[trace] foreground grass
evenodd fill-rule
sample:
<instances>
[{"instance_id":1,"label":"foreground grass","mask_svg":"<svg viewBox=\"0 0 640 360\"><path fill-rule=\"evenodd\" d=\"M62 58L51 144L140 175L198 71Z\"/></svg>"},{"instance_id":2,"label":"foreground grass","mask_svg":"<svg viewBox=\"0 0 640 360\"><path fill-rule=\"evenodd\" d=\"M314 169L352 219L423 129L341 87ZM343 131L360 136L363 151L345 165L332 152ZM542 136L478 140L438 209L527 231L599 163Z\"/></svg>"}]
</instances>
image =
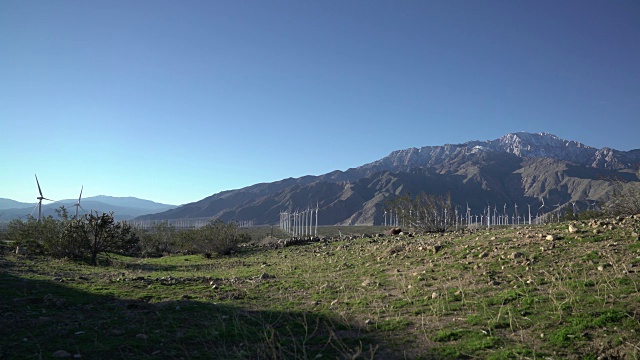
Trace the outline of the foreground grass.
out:
<instances>
[{"instance_id":1,"label":"foreground grass","mask_svg":"<svg viewBox=\"0 0 640 360\"><path fill-rule=\"evenodd\" d=\"M416 237L399 236L313 243L282 248L248 246L232 256L207 259L200 256L173 256L150 259L112 257L110 265L95 268L74 262L4 255L0 261L0 358L50 358L59 349L86 359L125 358L227 358L231 359L282 358L422 358L426 359L489 358L493 359L582 358L636 359L640 354L639 272L640 266L640 218L598 223L577 223L579 233L567 233L567 224Z\"/></svg>"}]
</instances>

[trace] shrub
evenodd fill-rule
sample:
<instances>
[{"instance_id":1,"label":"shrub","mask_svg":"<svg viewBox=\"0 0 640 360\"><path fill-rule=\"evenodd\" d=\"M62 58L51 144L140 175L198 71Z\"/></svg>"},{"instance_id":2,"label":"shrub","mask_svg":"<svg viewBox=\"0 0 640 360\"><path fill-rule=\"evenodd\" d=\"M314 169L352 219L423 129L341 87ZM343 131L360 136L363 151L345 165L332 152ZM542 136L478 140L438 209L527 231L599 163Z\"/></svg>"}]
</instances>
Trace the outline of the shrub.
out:
<instances>
[{"instance_id":1,"label":"shrub","mask_svg":"<svg viewBox=\"0 0 640 360\"><path fill-rule=\"evenodd\" d=\"M79 220L68 222L61 237L61 246L64 247L64 245L74 247L66 250L74 257L80 256L89 258L92 265L97 265L97 256L102 253L115 252L113 253L131 254L139 251L138 242L139 239L133 231L130 225L120 222L116 222L113 217L113 213L102 213L100 216L97 211L85 215Z\"/></svg>"},{"instance_id":2,"label":"shrub","mask_svg":"<svg viewBox=\"0 0 640 360\"><path fill-rule=\"evenodd\" d=\"M164 223L160 223L151 230L139 234L140 241L139 245L142 256L159 256L163 254L170 253L176 250L176 246L178 242L178 237L174 226Z\"/></svg>"},{"instance_id":3,"label":"shrub","mask_svg":"<svg viewBox=\"0 0 640 360\"><path fill-rule=\"evenodd\" d=\"M25 247L30 254L46 254L51 244L55 243L59 238L62 231L61 222L50 217L46 217L38 221L30 215L27 220L15 219L9 223L6 237L8 240L13 241L15 245Z\"/></svg>"},{"instance_id":4,"label":"shrub","mask_svg":"<svg viewBox=\"0 0 640 360\"><path fill-rule=\"evenodd\" d=\"M238 244L251 240L244 234L239 234L237 224L233 222L226 223L221 220L216 220L211 222L207 225L195 231L196 242L199 248L199 252L204 254L206 257L210 257L214 253L225 255L229 254L236 249Z\"/></svg>"}]
</instances>

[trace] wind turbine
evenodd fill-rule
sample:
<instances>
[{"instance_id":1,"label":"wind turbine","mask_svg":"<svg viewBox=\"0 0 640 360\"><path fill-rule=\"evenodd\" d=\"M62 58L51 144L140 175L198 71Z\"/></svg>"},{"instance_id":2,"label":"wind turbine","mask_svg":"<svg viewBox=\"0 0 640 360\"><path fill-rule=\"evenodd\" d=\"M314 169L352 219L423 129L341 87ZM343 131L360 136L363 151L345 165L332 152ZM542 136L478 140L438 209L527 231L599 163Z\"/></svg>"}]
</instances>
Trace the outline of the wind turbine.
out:
<instances>
[{"instance_id":1,"label":"wind turbine","mask_svg":"<svg viewBox=\"0 0 640 360\"><path fill-rule=\"evenodd\" d=\"M506 211L507 206L507 202L506 204L505 202L503 212L503 216L505 220L504 221L504 225L508 225L508 222L509 218Z\"/></svg>"},{"instance_id":2,"label":"wind turbine","mask_svg":"<svg viewBox=\"0 0 640 360\"><path fill-rule=\"evenodd\" d=\"M41 190L37 176L36 174L35 176L36 180L40 196L36 198L39 200L38 205L38 222L39 222L41 218L41 214L42 200L55 201L44 197Z\"/></svg>"},{"instance_id":3,"label":"wind turbine","mask_svg":"<svg viewBox=\"0 0 640 360\"><path fill-rule=\"evenodd\" d=\"M75 215L74 219L77 219L78 213L78 208L82 208L84 210L80 204L83 188L83 186L82 185L80 195L77 203L72 206L75 206L76 208Z\"/></svg>"},{"instance_id":4,"label":"wind turbine","mask_svg":"<svg viewBox=\"0 0 640 360\"><path fill-rule=\"evenodd\" d=\"M544 198L542 196L540 199L542 203L542 204L539 208L538 210L541 210L541 214L540 217L541 217L543 221L544 219L544 208L546 207L544 202Z\"/></svg>"},{"instance_id":5,"label":"wind turbine","mask_svg":"<svg viewBox=\"0 0 640 360\"><path fill-rule=\"evenodd\" d=\"M574 201L572 202L571 203L573 208L572 209L574 218L578 219L577 218L577 214L576 209L577 209L576 202ZM579 211L579 208L578 209Z\"/></svg>"}]
</instances>

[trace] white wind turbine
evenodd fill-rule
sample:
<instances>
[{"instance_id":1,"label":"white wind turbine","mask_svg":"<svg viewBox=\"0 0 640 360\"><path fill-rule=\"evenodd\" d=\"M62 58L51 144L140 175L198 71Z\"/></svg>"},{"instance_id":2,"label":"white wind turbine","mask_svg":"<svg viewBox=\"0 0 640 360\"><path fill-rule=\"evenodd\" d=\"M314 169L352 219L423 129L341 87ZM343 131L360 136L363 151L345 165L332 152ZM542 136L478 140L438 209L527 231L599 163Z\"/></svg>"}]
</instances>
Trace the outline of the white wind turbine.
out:
<instances>
[{"instance_id":1,"label":"white wind turbine","mask_svg":"<svg viewBox=\"0 0 640 360\"><path fill-rule=\"evenodd\" d=\"M471 225L471 220L470 222L471 216L471 209L468 204L468 201L466 204L466 211L467 225Z\"/></svg>"},{"instance_id":2,"label":"white wind turbine","mask_svg":"<svg viewBox=\"0 0 640 360\"><path fill-rule=\"evenodd\" d=\"M539 208L540 211L541 209L541 215L539 215L543 218L541 219L544 219L544 208L546 207L544 202L544 198L542 196L540 199L542 203L542 204Z\"/></svg>"},{"instance_id":3,"label":"white wind turbine","mask_svg":"<svg viewBox=\"0 0 640 360\"><path fill-rule=\"evenodd\" d=\"M75 215L74 219L77 219L78 213L78 208L82 208L84 210L80 204L82 194L83 190L83 186L82 185L80 195L76 204L72 205L76 207Z\"/></svg>"},{"instance_id":4,"label":"white wind turbine","mask_svg":"<svg viewBox=\"0 0 640 360\"><path fill-rule=\"evenodd\" d=\"M40 196L38 197L37 198L39 202L38 203L38 219L37 217L38 222L39 222L41 218L41 214L42 200L55 201L44 197L41 190L37 176L36 174L35 176Z\"/></svg>"},{"instance_id":5,"label":"white wind turbine","mask_svg":"<svg viewBox=\"0 0 640 360\"><path fill-rule=\"evenodd\" d=\"M560 211L559 210L560 206L560 202L554 205L556 208L556 216L559 222L560 215Z\"/></svg>"},{"instance_id":6,"label":"white wind turbine","mask_svg":"<svg viewBox=\"0 0 640 360\"><path fill-rule=\"evenodd\" d=\"M507 221L509 220L506 210L507 206L507 202L506 204L505 202L503 211L503 215L504 221L503 219L504 225L508 225L509 222Z\"/></svg>"}]
</instances>

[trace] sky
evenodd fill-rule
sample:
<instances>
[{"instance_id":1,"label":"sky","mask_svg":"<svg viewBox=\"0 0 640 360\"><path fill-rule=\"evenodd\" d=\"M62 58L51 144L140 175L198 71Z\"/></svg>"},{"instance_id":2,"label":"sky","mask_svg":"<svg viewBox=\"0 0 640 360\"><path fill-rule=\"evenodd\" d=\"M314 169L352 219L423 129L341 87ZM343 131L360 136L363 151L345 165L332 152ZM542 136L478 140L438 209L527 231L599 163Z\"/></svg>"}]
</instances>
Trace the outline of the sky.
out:
<instances>
[{"instance_id":1,"label":"sky","mask_svg":"<svg viewBox=\"0 0 640 360\"><path fill-rule=\"evenodd\" d=\"M130 196L176 205L194 202L221 191L306 175L317 175L364 165L400 149L494 139L515 131L546 132L591 146L628 150L640 148L640 2L636 0L499 1L433 0L398 1L160 0L59 1L5 0L0 2L0 197L34 204L38 195L34 174L38 176L44 196L56 200L77 198L83 186L83 196Z\"/></svg>"}]
</instances>

